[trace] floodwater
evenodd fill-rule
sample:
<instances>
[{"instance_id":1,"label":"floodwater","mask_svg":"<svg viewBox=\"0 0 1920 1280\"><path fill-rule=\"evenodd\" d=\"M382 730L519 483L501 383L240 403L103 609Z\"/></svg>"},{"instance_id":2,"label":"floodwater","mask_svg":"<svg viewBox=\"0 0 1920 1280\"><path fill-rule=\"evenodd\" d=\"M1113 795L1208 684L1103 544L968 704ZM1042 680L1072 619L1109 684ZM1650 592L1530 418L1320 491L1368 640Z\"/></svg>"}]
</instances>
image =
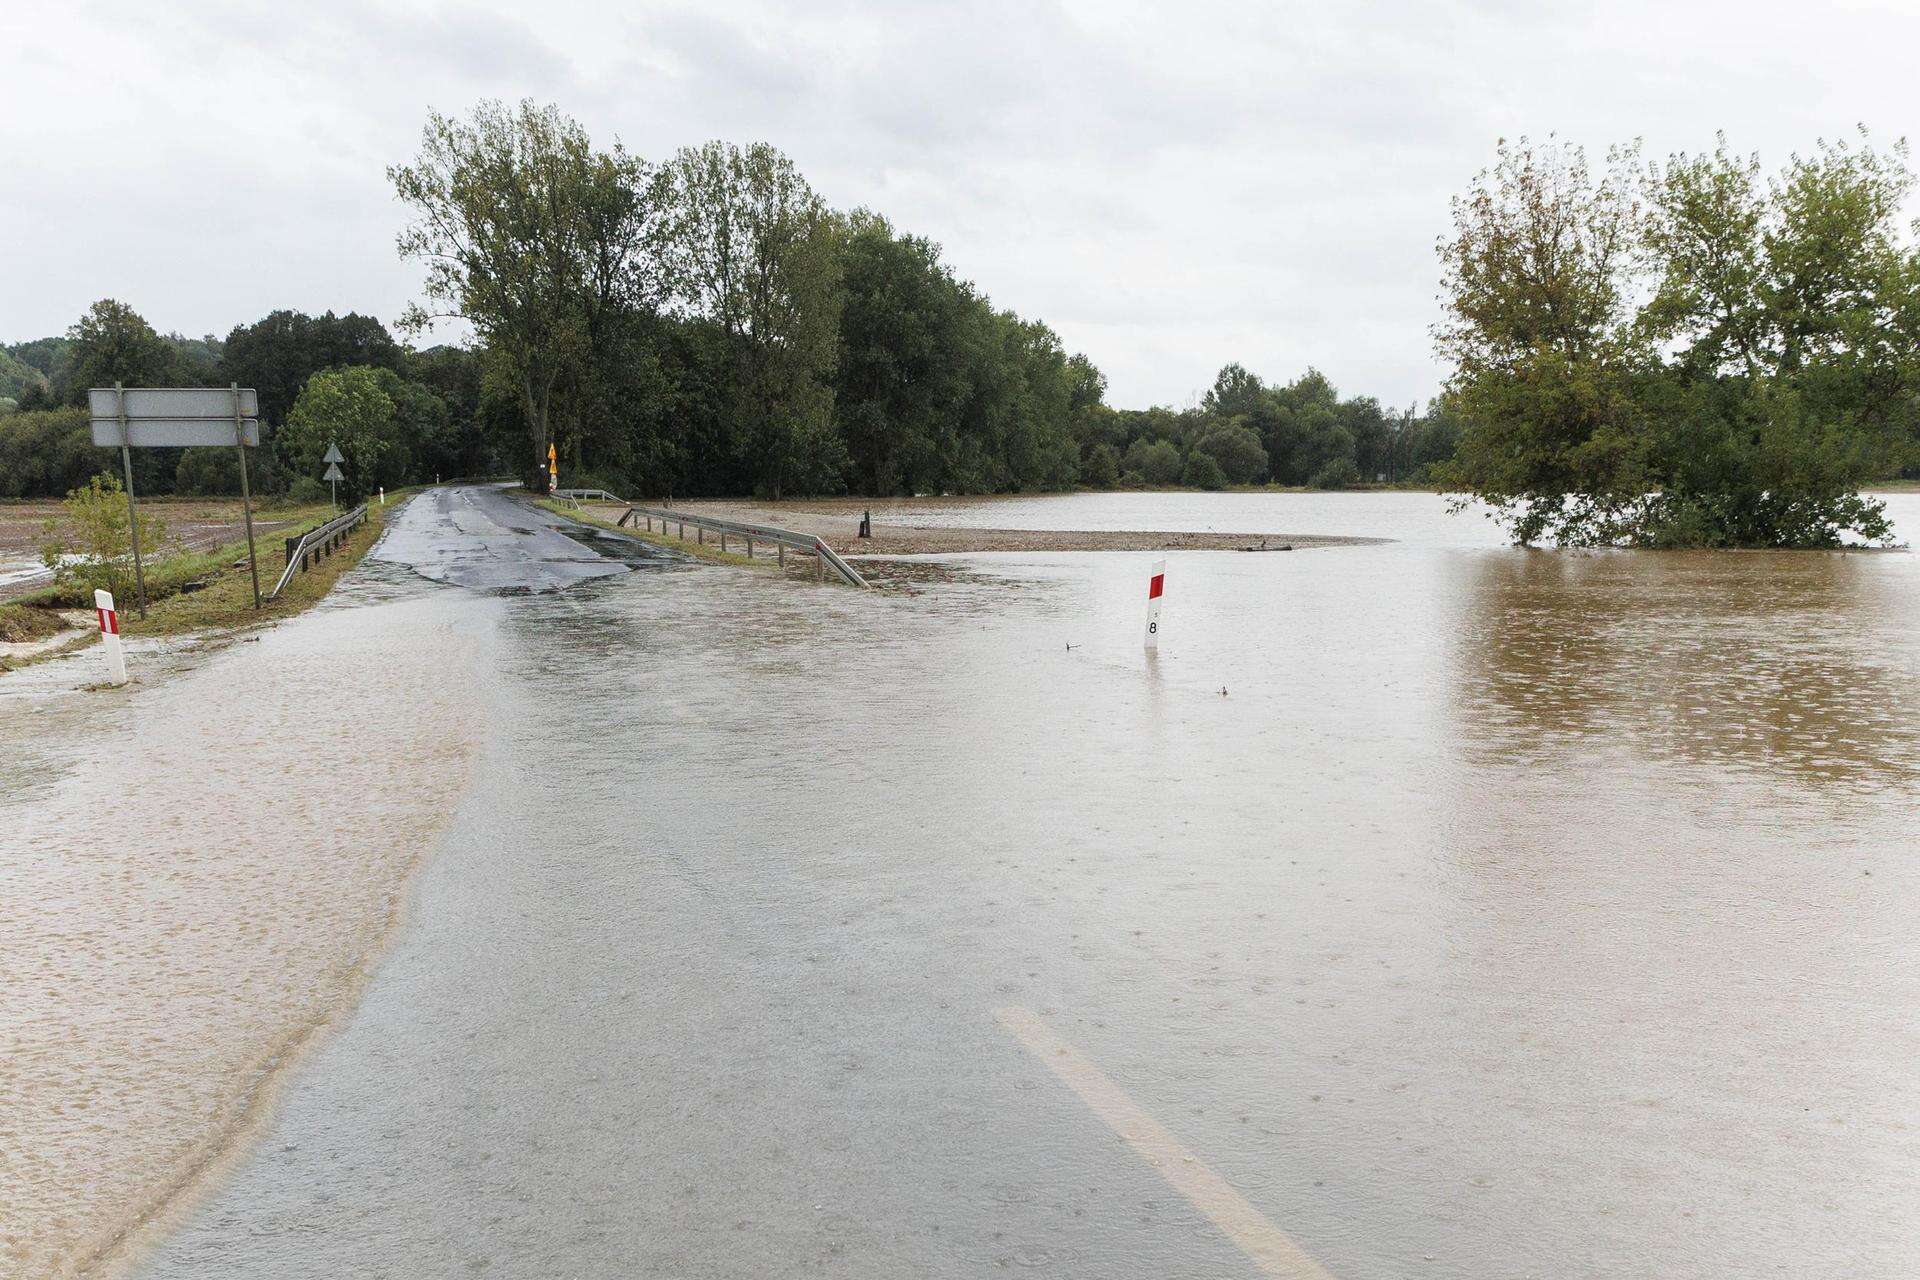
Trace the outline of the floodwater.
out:
<instances>
[{"instance_id":1,"label":"floodwater","mask_svg":"<svg viewBox=\"0 0 1920 1280\"><path fill-rule=\"evenodd\" d=\"M440 610L476 656L425 685L421 724L477 723L471 784L444 796L409 913L350 1014L292 1070L264 1130L134 1270L143 1277L927 1275L1447 1277L1820 1275L1902 1280L1920 1273L1920 818L1920 561L1908 554L1563 554L1476 547L1440 514L1369 512L1415 495L1338 495L1358 518L1337 532L1442 529L1397 544L1273 554L1171 553L1160 652L1140 649L1147 554L995 556L874 565L873 593L706 566L664 566L525 597L399 584L332 617ZM1216 527L1302 531L1298 510L1226 514ZM1093 528L1079 499L1024 500L1058 527Z\"/></svg>"}]
</instances>

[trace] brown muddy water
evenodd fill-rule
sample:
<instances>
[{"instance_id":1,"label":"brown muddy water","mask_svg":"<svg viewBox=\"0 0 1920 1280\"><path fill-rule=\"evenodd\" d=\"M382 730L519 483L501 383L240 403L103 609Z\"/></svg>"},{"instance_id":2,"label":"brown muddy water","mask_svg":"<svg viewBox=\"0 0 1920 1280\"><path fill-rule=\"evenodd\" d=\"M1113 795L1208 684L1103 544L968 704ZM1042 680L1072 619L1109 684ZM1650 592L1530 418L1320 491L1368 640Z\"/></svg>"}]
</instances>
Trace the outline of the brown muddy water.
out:
<instances>
[{"instance_id":1,"label":"brown muddy water","mask_svg":"<svg viewBox=\"0 0 1920 1280\"><path fill-rule=\"evenodd\" d=\"M262 1129L134 1272L148 1277L974 1275L1010 1267L1063 1276L1275 1275L1204 1200L1222 1187L1332 1277L1909 1276L1920 1274L1920 817L1920 563L1911 555L1573 555L1496 549L1428 540L1277 555L1171 554L1159 656L1140 650L1147 555L993 556L872 570L895 584L866 594L703 565L601 578L560 593L503 598L433 585L280 628L348 627L399 673L377 679L413 715L376 719L355 735L395 776L349 775L385 796L389 823L442 793L413 761L444 725L474 722L473 786L446 789L444 828L405 828L426 858L411 911L349 1015L295 1067ZM104 1157L131 1140L126 1109L99 1135L28 1105L0 1074L12 1169L90 1141ZM174 967L145 943L106 962L39 968L24 988L36 1002L139 983L163 993ZM83 812L123 776L91 758L0 817ZM269 994L300 983L312 951L250 949L218 989ZM183 1014L226 1010L214 986L198 987L113 1050L130 1081ZM403 654L409 618L437 619L475 655L427 674ZM1164 1172L1103 1119L1116 1092L1181 1153ZM214 808L198 838L246 868L270 842ZM109 875L39 905L51 919L94 919ZM204 760L232 748L180 708L172 725ZM309 881L289 937L334 899ZM210 683L250 655L236 648L186 677ZM166 906L146 874L123 900ZM319 800L285 831L321 829ZM319 680L287 705L324 706Z\"/></svg>"}]
</instances>

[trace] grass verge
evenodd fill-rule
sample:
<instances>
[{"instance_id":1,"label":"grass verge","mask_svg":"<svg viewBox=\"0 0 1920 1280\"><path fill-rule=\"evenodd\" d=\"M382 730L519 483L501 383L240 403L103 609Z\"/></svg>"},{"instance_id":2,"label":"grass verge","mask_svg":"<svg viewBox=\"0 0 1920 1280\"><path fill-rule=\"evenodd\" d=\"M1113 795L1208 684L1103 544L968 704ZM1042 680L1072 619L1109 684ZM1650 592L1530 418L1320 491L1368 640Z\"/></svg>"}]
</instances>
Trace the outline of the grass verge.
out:
<instances>
[{"instance_id":1,"label":"grass verge","mask_svg":"<svg viewBox=\"0 0 1920 1280\"><path fill-rule=\"evenodd\" d=\"M339 548L303 573L296 573L279 595L255 610L245 540L156 562L147 568L149 604L147 618L141 619L133 598L119 600L121 631L127 637L176 635L191 632L241 629L294 616L321 600L341 575L358 563L384 530L387 516L398 509L397 495L389 495L387 505L371 504L367 522L353 532ZM331 508L318 508L270 539L256 539L262 595L269 591L285 566L283 537L296 536L332 517ZM48 616L51 610L69 606L61 593L51 588L22 598L8 607ZM31 657L36 660L70 649L64 647Z\"/></svg>"}]
</instances>

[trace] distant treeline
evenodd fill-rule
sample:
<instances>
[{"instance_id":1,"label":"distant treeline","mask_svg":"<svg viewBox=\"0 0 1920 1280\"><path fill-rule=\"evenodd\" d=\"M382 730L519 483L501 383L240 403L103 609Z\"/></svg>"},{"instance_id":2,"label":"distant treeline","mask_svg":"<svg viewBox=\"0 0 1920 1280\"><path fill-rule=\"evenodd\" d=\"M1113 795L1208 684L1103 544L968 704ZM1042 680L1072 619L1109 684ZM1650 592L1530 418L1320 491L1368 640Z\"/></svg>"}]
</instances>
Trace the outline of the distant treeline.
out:
<instances>
[{"instance_id":1,"label":"distant treeline","mask_svg":"<svg viewBox=\"0 0 1920 1280\"><path fill-rule=\"evenodd\" d=\"M1106 378L1044 324L998 308L943 261L938 246L870 212L829 210L785 156L765 145L705 144L651 165L618 146L598 151L577 124L552 109L484 104L465 120L432 116L417 160L388 174L414 218L398 248L425 268L424 300L400 320L407 334L456 316L475 332L470 346L411 350L373 317L279 311L217 339L161 335L123 303L99 301L66 334L0 350L0 496L60 494L115 461L90 446L80 407L91 385L240 385L258 388L268 431L254 480L265 491L314 490L329 442L345 452L349 496L439 476L514 473L541 488L549 442L557 449L563 482L649 496L968 493L1100 487L1279 483L1325 487L1419 479L1450 455L1458 431L1445 411L1387 410L1370 397L1343 399L1318 372L1270 386L1238 364L1227 365L1198 407L1119 410L1105 404ZM136 484L146 492L227 493L239 480L231 450L150 451L137 457Z\"/></svg>"}]
</instances>

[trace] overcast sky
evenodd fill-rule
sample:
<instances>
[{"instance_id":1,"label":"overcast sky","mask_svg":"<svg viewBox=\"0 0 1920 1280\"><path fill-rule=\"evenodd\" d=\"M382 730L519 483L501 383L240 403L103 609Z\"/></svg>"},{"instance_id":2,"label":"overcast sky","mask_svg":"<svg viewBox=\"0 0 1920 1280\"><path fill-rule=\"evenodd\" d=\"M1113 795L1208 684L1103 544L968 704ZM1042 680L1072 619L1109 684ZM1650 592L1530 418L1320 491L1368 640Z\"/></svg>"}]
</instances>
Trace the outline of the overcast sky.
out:
<instances>
[{"instance_id":1,"label":"overcast sky","mask_svg":"<svg viewBox=\"0 0 1920 1280\"><path fill-rule=\"evenodd\" d=\"M1913 128L1920 3L1535 3L1528 0L1238 3L691 3L256 3L226 0L0 0L0 341L60 333L97 297L120 297L162 330L220 334L278 307L397 315L419 278L392 250L402 219L383 170L412 156L428 108L458 113L485 96L557 103L591 132L654 159L706 138L775 143L836 207L869 206L943 245L950 264L1000 305L1046 321L1107 373L1114 405L1189 404L1229 359L1282 381L1314 364L1344 390L1404 405L1434 393L1435 243L1448 203L1505 135L1558 133L1593 150L1641 136L1650 155L1711 147L1716 128L1770 162L1863 123L1885 142Z\"/></svg>"}]
</instances>

